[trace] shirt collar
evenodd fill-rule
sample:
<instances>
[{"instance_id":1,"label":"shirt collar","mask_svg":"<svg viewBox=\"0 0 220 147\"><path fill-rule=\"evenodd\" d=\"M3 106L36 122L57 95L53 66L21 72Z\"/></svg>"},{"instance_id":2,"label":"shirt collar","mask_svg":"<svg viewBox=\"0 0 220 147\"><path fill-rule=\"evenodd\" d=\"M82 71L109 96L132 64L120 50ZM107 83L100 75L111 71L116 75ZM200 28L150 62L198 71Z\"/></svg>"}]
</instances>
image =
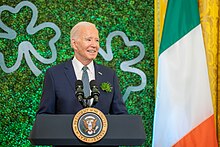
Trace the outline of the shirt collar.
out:
<instances>
[{"instance_id":1,"label":"shirt collar","mask_svg":"<svg viewBox=\"0 0 220 147\"><path fill-rule=\"evenodd\" d=\"M74 57L72 61L76 68L81 70L82 69L84 65L78 60ZM91 62L87 65L88 69L90 72L94 71L94 62L93 61Z\"/></svg>"}]
</instances>

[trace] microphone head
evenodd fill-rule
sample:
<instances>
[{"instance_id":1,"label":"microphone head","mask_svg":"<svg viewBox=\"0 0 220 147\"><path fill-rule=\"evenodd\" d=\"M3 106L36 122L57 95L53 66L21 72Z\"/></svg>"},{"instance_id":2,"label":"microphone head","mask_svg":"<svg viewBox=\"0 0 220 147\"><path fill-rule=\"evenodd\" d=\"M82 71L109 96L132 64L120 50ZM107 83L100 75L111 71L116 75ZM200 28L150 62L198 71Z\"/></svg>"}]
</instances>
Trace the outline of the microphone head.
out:
<instances>
[{"instance_id":1,"label":"microphone head","mask_svg":"<svg viewBox=\"0 0 220 147\"><path fill-rule=\"evenodd\" d=\"M94 106L98 101L100 93L98 89L98 88L97 84L95 80L91 80L90 83L90 88L92 92L91 91L91 96L94 100L92 105Z\"/></svg>"},{"instance_id":2,"label":"microphone head","mask_svg":"<svg viewBox=\"0 0 220 147\"><path fill-rule=\"evenodd\" d=\"M96 96L94 95L99 96L100 92L99 92L97 84L95 80L91 80L90 83L90 88L92 92L91 95L92 93L92 97Z\"/></svg>"},{"instance_id":3,"label":"microphone head","mask_svg":"<svg viewBox=\"0 0 220 147\"><path fill-rule=\"evenodd\" d=\"M81 87L83 88L83 82L81 80L77 80L75 83L75 86L76 88L80 86Z\"/></svg>"},{"instance_id":4,"label":"microphone head","mask_svg":"<svg viewBox=\"0 0 220 147\"><path fill-rule=\"evenodd\" d=\"M91 80L90 83L90 87L92 90L92 87L97 87L97 84L95 80Z\"/></svg>"}]
</instances>

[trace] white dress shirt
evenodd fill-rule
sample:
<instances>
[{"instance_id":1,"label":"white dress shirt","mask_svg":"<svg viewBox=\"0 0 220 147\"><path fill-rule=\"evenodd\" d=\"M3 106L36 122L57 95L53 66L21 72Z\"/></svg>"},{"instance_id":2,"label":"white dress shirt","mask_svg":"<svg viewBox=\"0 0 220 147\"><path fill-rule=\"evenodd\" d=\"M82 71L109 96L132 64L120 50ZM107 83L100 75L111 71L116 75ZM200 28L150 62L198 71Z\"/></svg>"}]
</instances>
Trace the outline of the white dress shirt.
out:
<instances>
[{"instance_id":1,"label":"white dress shirt","mask_svg":"<svg viewBox=\"0 0 220 147\"><path fill-rule=\"evenodd\" d=\"M74 68L74 70L77 80L82 80L83 69L82 71L82 69L84 65L78 60L74 57L72 61L72 64ZM94 80L95 80L95 73L93 61L87 65L88 68L87 73L88 71L89 81Z\"/></svg>"},{"instance_id":2,"label":"white dress shirt","mask_svg":"<svg viewBox=\"0 0 220 147\"><path fill-rule=\"evenodd\" d=\"M81 62L74 57L72 61L72 64L74 68L74 70L77 80L82 80L83 69L82 71L82 69L84 66ZM95 80L95 73L93 61L87 65L88 68L87 73L88 71L89 81L94 80ZM87 102L87 103L90 107L93 103L94 99L89 99ZM91 93L91 88L90 91Z\"/></svg>"}]
</instances>

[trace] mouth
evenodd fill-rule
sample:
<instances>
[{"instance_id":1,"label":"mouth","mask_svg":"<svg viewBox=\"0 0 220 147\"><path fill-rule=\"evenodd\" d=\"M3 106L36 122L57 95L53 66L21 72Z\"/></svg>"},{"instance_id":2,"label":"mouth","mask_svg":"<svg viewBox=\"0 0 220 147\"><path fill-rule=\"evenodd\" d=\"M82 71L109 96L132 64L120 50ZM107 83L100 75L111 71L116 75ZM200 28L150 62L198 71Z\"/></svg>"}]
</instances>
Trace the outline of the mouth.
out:
<instances>
[{"instance_id":1,"label":"mouth","mask_svg":"<svg viewBox=\"0 0 220 147\"><path fill-rule=\"evenodd\" d=\"M96 53L96 50L87 50L87 52L92 53Z\"/></svg>"}]
</instances>

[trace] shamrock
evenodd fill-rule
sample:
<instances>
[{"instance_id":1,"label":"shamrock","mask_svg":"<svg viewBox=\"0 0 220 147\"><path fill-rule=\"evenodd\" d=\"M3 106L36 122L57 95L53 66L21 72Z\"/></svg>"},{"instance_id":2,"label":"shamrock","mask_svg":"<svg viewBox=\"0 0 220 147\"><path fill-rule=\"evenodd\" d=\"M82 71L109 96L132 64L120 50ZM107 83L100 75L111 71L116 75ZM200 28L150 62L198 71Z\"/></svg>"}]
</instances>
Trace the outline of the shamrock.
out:
<instances>
[{"instance_id":1,"label":"shamrock","mask_svg":"<svg viewBox=\"0 0 220 147\"><path fill-rule=\"evenodd\" d=\"M14 8L7 5L0 6L0 16L2 12L4 11L8 11L15 14L19 12L23 7L29 7L32 11L32 17L26 29L26 31L29 35L33 35L42 30L46 28L50 28L54 30L55 31L55 35L48 43L52 53L52 57L48 59L41 56L39 52L37 52L37 51L30 41L26 40L21 42L20 43L18 47L18 54L16 62L13 66L8 68L5 63L4 56L2 52L0 52L0 66L4 72L9 73L13 72L17 70L21 64L22 58L25 58L26 62L32 71L36 76L40 75L41 71L40 71L32 60L31 56L33 55L36 59L45 64L49 64L55 61L57 57L57 53L56 49L55 44L58 40L60 38L61 32L58 26L57 26L53 23L49 22L45 22L38 25L36 25L37 20L38 16L38 11L36 6L32 3L27 1L22 1L24 2L21 2ZM6 32L4 33L0 33L0 38L12 40L15 39L15 41L17 36L17 32L8 26L4 23L3 22L0 17L0 24L0 28Z\"/></svg>"},{"instance_id":2,"label":"shamrock","mask_svg":"<svg viewBox=\"0 0 220 147\"><path fill-rule=\"evenodd\" d=\"M111 46L112 39L117 36L120 36L123 40L126 46L130 47L135 46L137 46L140 50L140 54L135 58L131 60L125 61L123 61L120 65L121 70L126 72L130 72L139 75L141 78L141 84L137 86L132 85L128 87L127 88L124 95L123 96L123 100L126 101L126 100L132 91L138 91L142 90L146 86L147 80L145 73L141 70L132 66L139 62L143 59L145 55L145 51L144 46L141 42L137 41L130 41L124 32L120 31L113 31L115 32L111 32L106 39L106 51L101 48L99 48L99 54L107 61L111 61L113 58L113 54Z\"/></svg>"},{"instance_id":3,"label":"shamrock","mask_svg":"<svg viewBox=\"0 0 220 147\"><path fill-rule=\"evenodd\" d=\"M112 92L112 88L110 83L106 82L102 83L101 83L100 87L103 91L108 92Z\"/></svg>"}]
</instances>

